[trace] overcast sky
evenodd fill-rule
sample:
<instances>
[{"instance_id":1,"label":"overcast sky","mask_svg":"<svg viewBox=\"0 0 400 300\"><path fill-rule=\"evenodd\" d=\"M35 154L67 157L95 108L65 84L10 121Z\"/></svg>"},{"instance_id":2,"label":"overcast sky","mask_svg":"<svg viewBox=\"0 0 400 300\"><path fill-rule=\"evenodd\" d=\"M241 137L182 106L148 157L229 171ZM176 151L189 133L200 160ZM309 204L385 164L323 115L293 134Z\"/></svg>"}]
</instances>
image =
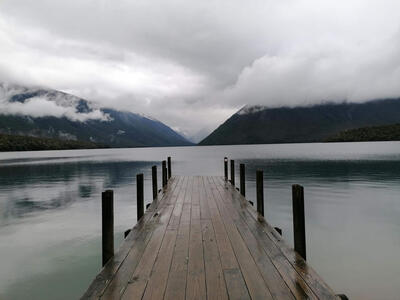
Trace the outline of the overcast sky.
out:
<instances>
[{"instance_id":1,"label":"overcast sky","mask_svg":"<svg viewBox=\"0 0 400 300\"><path fill-rule=\"evenodd\" d=\"M199 131L212 130L238 109L247 104L259 104L271 106L307 104L325 101L364 101L369 99L400 96L400 0L274 0L250 1L222 0L218 1L114 0L0 0L0 79L17 83L40 85L68 92L106 106L150 115L189 135L194 135Z\"/></svg>"}]
</instances>

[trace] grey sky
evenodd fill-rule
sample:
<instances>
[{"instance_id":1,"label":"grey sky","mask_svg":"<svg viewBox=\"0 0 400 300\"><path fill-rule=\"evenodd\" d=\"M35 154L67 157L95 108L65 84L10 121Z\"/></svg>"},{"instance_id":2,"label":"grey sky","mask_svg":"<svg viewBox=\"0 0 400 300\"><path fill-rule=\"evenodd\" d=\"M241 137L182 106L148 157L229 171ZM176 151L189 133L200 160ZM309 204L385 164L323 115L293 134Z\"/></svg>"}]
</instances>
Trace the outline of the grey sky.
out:
<instances>
[{"instance_id":1,"label":"grey sky","mask_svg":"<svg viewBox=\"0 0 400 300\"><path fill-rule=\"evenodd\" d=\"M318 0L210 1L184 1L58 0L0 0L0 78L24 84L42 85L71 93L103 105L150 115L189 135L213 129L244 104L260 104L273 106L303 104L325 101L362 101L374 98L400 96L400 0L374 0L322 1Z\"/></svg>"}]
</instances>

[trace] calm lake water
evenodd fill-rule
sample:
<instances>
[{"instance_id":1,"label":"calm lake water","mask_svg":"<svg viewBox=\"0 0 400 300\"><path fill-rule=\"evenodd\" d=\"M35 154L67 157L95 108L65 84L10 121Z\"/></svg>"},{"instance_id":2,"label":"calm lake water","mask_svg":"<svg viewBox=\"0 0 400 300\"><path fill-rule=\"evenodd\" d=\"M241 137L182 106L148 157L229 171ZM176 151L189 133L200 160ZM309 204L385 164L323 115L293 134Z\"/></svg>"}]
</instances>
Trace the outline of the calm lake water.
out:
<instances>
[{"instance_id":1,"label":"calm lake water","mask_svg":"<svg viewBox=\"0 0 400 300\"><path fill-rule=\"evenodd\" d=\"M264 169L265 205L266 217L270 224L283 228L283 236L292 246L291 185L295 183L302 184L305 189L305 201L308 261L336 292L345 293L352 299L400 299L400 152L400 142L382 142L376 143L298 144L165 148L115 149L0 153L0 299L77 299L86 289L101 267L101 191L114 188L116 245L122 243L123 231L136 224L135 189L135 175L143 171L145 178L145 190L147 203L151 198L151 165L161 166L160 161L169 155L173 157L173 175L223 175L223 156L234 158L238 163L246 163L247 187L247 199L255 201L255 169Z\"/></svg>"}]
</instances>

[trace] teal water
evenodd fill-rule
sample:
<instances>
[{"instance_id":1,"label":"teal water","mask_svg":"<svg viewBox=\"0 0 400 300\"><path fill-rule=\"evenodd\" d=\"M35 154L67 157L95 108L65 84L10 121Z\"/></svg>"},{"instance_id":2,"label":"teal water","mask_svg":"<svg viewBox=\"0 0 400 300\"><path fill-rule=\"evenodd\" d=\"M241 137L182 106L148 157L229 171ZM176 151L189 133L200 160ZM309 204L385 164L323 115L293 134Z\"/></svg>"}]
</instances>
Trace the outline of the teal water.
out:
<instances>
[{"instance_id":1,"label":"teal water","mask_svg":"<svg viewBox=\"0 0 400 300\"><path fill-rule=\"evenodd\" d=\"M160 161L169 155L173 157L173 174L178 175L223 175L223 157L235 158L237 164L245 162L247 199L255 201L255 169L264 169L264 177L266 217L270 224L283 228L283 238L292 246L291 185L295 183L302 184L305 189L305 203L308 261L336 292L345 293L352 299L399 299L400 289L400 197L400 142L381 142L374 143L255 145L235 146L85 150L0 153L0 299L77 299L86 289L101 267L101 192L106 189L114 189L115 205L115 232L117 246L122 242L123 231L131 227L136 222L135 213L135 175L140 172L145 173L145 191L147 203L151 197L151 166L156 164L160 167Z\"/></svg>"}]
</instances>

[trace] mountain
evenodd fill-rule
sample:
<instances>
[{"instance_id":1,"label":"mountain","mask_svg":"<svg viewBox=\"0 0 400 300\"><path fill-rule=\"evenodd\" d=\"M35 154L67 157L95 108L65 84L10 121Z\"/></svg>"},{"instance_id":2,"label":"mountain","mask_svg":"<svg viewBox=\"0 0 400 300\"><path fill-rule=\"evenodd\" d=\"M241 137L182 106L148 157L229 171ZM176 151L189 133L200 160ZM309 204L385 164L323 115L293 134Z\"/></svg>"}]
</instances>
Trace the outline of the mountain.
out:
<instances>
[{"instance_id":1,"label":"mountain","mask_svg":"<svg viewBox=\"0 0 400 300\"><path fill-rule=\"evenodd\" d=\"M271 108L260 106L246 106L232 116L214 131L210 135L200 142L200 145L237 144L293 143L302 142L319 142L329 138L345 130L368 126L377 126L398 123L400 123L400 98L394 99L375 100L363 103L332 103L309 106L297 107L287 107Z\"/></svg>"},{"instance_id":2,"label":"mountain","mask_svg":"<svg viewBox=\"0 0 400 300\"><path fill-rule=\"evenodd\" d=\"M343 131L325 140L328 142L347 142L370 141L400 141L400 124L392 124L388 125L369 127L364 127L355 129L351 129Z\"/></svg>"},{"instance_id":3,"label":"mountain","mask_svg":"<svg viewBox=\"0 0 400 300\"><path fill-rule=\"evenodd\" d=\"M0 151L25 151L48 150L57 150L80 149L86 149L101 148L105 145L98 145L94 143L81 141L65 140L45 138L32 137L26 136L20 136L8 135L0 134Z\"/></svg>"},{"instance_id":4,"label":"mountain","mask_svg":"<svg viewBox=\"0 0 400 300\"><path fill-rule=\"evenodd\" d=\"M72 95L58 91L39 88L31 88L5 83L0 83L0 133L14 135L20 135L49 138L83 141L106 145L112 147L176 146L183 146L193 144L166 125L149 117L129 112L99 107L93 103Z\"/></svg>"}]
</instances>

